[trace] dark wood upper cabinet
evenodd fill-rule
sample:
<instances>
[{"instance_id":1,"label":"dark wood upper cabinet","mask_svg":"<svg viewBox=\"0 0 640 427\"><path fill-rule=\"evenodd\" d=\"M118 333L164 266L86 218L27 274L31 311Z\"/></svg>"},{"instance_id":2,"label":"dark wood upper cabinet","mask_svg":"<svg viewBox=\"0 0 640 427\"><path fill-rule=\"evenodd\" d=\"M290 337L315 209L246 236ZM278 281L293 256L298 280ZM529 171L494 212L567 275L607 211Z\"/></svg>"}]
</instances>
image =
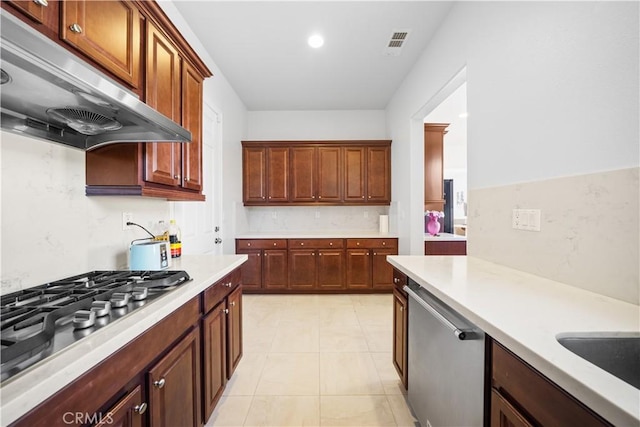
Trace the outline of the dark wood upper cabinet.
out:
<instances>
[{"instance_id":1,"label":"dark wood upper cabinet","mask_svg":"<svg viewBox=\"0 0 640 427\"><path fill-rule=\"evenodd\" d=\"M171 42L156 26L149 22L147 26L146 84L145 91L147 104L174 121L180 123L181 107L181 59L177 49ZM145 143L145 181L177 187L181 184L181 145L177 143Z\"/></svg>"},{"instance_id":2,"label":"dark wood upper cabinet","mask_svg":"<svg viewBox=\"0 0 640 427\"><path fill-rule=\"evenodd\" d=\"M450 125L446 123L426 123L424 127L424 200L425 210L433 210L442 211L444 207L443 158L443 144L446 128Z\"/></svg>"},{"instance_id":3,"label":"dark wood upper cabinet","mask_svg":"<svg viewBox=\"0 0 640 427\"><path fill-rule=\"evenodd\" d=\"M267 189L267 203L273 203L288 202L289 198L289 147L269 147L267 150L267 177L266 181Z\"/></svg>"},{"instance_id":4,"label":"dark wood upper cabinet","mask_svg":"<svg viewBox=\"0 0 640 427\"><path fill-rule=\"evenodd\" d=\"M378 205L389 205L391 200L390 141L243 141L243 200L245 205L317 205L321 204L334 205L350 205L366 203ZM286 159L285 149L290 156Z\"/></svg>"},{"instance_id":5,"label":"dark wood upper cabinet","mask_svg":"<svg viewBox=\"0 0 640 427\"><path fill-rule=\"evenodd\" d=\"M61 1L60 30L60 39L64 41L86 55L133 88L139 87L140 81L140 44L141 39L139 10L135 4L126 0L108 1L90 1L86 0L70 1Z\"/></svg>"},{"instance_id":6,"label":"dark wood upper cabinet","mask_svg":"<svg viewBox=\"0 0 640 427\"><path fill-rule=\"evenodd\" d=\"M180 144L182 151L182 187L192 190L202 191L203 182L202 169L202 125L203 103L202 95L203 91L203 77L199 74L197 70L186 61L182 61L182 126L191 132L192 140L190 144Z\"/></svg>"}]
</instances>

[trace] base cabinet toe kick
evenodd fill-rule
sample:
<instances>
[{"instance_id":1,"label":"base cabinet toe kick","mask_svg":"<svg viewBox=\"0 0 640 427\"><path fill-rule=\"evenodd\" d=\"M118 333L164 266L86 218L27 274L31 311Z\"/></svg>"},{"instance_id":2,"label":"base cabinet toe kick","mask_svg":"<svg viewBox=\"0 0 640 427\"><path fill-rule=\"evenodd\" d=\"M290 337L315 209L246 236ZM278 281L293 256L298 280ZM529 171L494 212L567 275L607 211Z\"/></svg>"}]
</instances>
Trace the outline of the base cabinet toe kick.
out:
<instances>
[{"instance_id":1,"label":"base cabinet toe kick","mask_svg":"<svg viewBox=\"0 0 640 427\"><path fill-rule=\"evenodd\" d=\"M409 306L403 305L402 317L408 315L408 327L396 319L394 330L394 365L403 378L408 378L408 397L410 405L422 426L449 426L453 425L502 427L549 426L613 426L611 424L493 338L486 334L450 307L412 280L396 270L397 284L406 279L407 285L402 288ZM404 331L404 339L395 335ZM403 296L396 291L401 301Z\"/></svg>"},{"instance_id":2,"label":"base cabinet toe kick","mask_svg":"<svg viewBox=\"0 0 640 427\"><path fill-rule=\"evenodd\" d=\"M242 356L242 288L240 267L238 267L139 336L11 424L11 426L45 427L74 425L123 426L162 426L201 427L210 416Z\"/></svg>"}]
</instances>

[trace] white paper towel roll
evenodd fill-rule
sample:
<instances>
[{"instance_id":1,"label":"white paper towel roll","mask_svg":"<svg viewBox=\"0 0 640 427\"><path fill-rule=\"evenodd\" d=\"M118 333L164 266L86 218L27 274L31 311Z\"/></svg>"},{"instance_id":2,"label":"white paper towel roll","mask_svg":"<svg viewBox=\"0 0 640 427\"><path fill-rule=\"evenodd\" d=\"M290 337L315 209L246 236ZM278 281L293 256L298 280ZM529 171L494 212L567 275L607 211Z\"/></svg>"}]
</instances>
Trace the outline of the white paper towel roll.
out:
<instances>
[{"instance_id":1,"label":"white paper towel roll","mask_svg":"<svg viewBox=\"0 0 640 427\"><path fill-rule=\"evenodd\" d=\"M382 233L388 233L389 229L389 219L388 215L380 215L379 218L379 232Z\"/></svg>"}]
</instances>

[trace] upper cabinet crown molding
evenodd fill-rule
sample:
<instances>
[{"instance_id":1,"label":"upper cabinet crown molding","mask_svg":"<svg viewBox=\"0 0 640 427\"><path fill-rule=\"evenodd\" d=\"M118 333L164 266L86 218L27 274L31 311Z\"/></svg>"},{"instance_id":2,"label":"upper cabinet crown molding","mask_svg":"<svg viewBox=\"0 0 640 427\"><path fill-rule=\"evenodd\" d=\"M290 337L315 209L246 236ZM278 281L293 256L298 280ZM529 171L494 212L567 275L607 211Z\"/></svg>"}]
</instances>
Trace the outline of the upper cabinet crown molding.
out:
<instances>
[{"instance_id":1,"label":"upper cabinet crown molding","mask_svg":"<svg viewBox=\"0 0 640 427\"><path fill-rule=\"evenodd\" d=\"M270 205L358 205L362 204L389 205L391 200L391 140L355 140L335 141L242 141L243 153L243 203L249 206Z\"/></svg>"}]
</instances>

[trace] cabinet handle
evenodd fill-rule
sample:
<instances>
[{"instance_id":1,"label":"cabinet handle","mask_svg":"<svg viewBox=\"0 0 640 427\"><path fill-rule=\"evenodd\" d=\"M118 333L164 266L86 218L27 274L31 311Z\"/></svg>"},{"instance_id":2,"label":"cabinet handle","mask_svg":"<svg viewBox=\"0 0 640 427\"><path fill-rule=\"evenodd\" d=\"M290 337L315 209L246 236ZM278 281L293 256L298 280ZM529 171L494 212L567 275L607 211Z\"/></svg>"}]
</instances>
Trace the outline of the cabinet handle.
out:
<instances>
[{"instance_id":1,"label":"cabinet handle","mask_svg":"<svg viewBox=\"0 0 640 427\"><path fill-rule=\"evenodd\" d=\"M394 278L393 281L393 282L397 284L398 282L399 284L399 279L398 278Z\"/></svg>"},{"instance_id":2,"label":"cabinet handle","mask_svg":"<svg viewBox=\"0 0 640 427\"><path fill-rule=\"evenodd\" d=\"M225 286L230 288L232 285L232 283L230 282L226 283L224 283L224 287Z\"/></svg>"},{"instance_id":3,"label":"cabinet handle","mask_svg":"<svg viewBox=\"0 0 640 427\"><path fill-rule=\"evenodd\" d=\"M48 1L46 0L33 0L34 3L41 6L46 7L48 6Z\"/></svg>"},{"instance_id":4,"label":"cabinet handle","mask_svg":"<svg viewBox=\"0 0 640 427\"><path fill-rule=\"evenodd\" d=\"M74 33L78 33L78 34L83 32L82 28L79 24L75 23L71 25L70 24L69 29Z\"/></svg>"},{"instance_id":5,"label":"cabinet handle","mask_svg":"<svg viewBox=\"0 0 640 427\"><path fill-rule=\"evenodd\" d=\"M404 311L404 307L402 306L400 306L400 311L403 312Z\"/></svg>"},{"instance_id":6,"label":"cabinet handle","mask_svg":"<svg viewBox=\"0 0 640 427\"><path fill-rule=\"evenodd\" d=\"M146 411L148 406L146 402L145 404L144 402L139 405L136 405L133 409L134 412L140 415L144 414Z\"/></svg>"},{"instance_id":7,"label":"cabinet handle","mask_svg":"<svg viewBox=\"0 0 640 427\"><path fill-rule=\"evenodd\" d=\"M235 306L236 304L235 300L234 302L233 300L230 304L231 306Z\"/></svg>"},{"instance_id":8,"label":"cabinet handle","mask_svg":"<svg viewBox=\"0 0 640 427\"><path fill-rule=\"evenodd\" d=\"M229 310L227 309L221 309L221 312L224 314L228 314L229 312Z\"/></svg>"},{"instance_id":9,"label":"cabinet handle","mask_svg":"<svg viewBox=\"0 0 640 427\"><path fill-rule=\"evenodd\" d=\"M158 388L163 388L165 384L165 378L161 378L160 380L156 381L154 381L153 385Z\"/></svg>"}]
</instances>

